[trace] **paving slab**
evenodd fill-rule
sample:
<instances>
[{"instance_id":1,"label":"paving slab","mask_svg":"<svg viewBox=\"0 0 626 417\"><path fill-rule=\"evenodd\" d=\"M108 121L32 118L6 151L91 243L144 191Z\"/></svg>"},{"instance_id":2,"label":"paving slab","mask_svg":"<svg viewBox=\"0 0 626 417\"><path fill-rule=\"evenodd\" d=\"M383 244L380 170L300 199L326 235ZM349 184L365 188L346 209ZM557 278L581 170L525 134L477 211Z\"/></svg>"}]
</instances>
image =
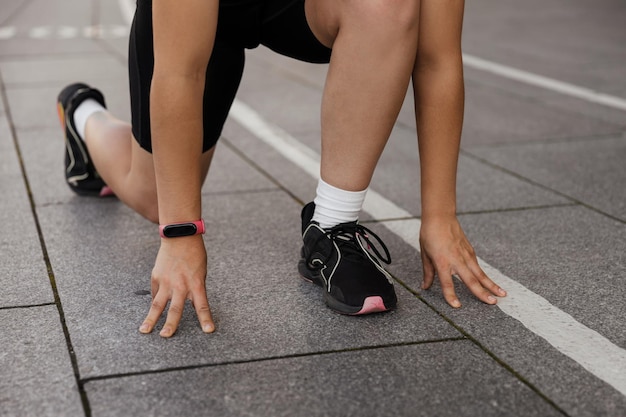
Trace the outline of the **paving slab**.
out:
<instances>
[{"instance_id":1,"label":"paving slab","mask_svg":"<svg viewBox=\"0 0 626 417\"><path fill-rule=\"evenodd\" d=\"M110 416L125 414L148 415L182 415L204 410L207 415L222 416L397 416L401 415L422 416L506 416L514 415L535 416L555 416L561 414L467 340L382 348L238 364L90 382L85 386L95 415ZM469 383L473 390L466 389Z\"/></svg>"},{"instance_id":2,"label":"paving slab","mask_svg":"<svg viewBox=\"0 0 626 417\"><path fill-rule=\"evenodd\" d=\"M466 85L466 94L471 95L474 88L484 88L488 91L493 91L506 96L515 97L521 100L547 107L551 111L559 110L557 114L566 115L577 115L585 121L591 119L598 121L603 121L611 125L617 125L623 129L626 125L622 109L609 106L599 105L587 100L527 83L514 80L508 77L494 74L490 72L481 70L465 65L464 74ZM466 118L465 123L472 122ZM466 104L466 111L470 108Z\"/></svg>"},{"instance_id":3,"label":"paving slab","mask_svg":"<svg viewBox=\"0 0 626 417\"><path fill-rule=\"evenodd\" d=\"M474 71L466 66L465 71L465 111L461 147L466 148L478 145L493 145L558 140L588 136L614 134L623 130L626 125L622 112L612 112L608 109L592 106L582 100L577 100L546 90L520 83L482 71ZM415 121L412 92L410 88L396 124L415 131Z\"/></svg>"},{"instance_id":4,"label":"paving slab","mask_svg":"<svg viewBox=\"0 0 626 417\"><path fill-rule=\"evenodd\" d=\"M15 35L7 40L2 40L2 47L0 51L0 57L31 56L52 55L72 53L88 53L101 50L100 46L94 40L82 35L83 28L91 26L93 14L92 3L78 0L70 0L66 1L58 0L35 0L19 4L11 3L10 12L2 23L3 26L15 28ZM58 30L66 26L79 29L78 36L71 38L64 38ZM80 22L78 27L76 22Z\"/></svg>"},{"instance_id":5,"label":"paving slab","mask_svg":"<svg viewBox=\"0 0 626 417\"><path fill-rule=\"evenodd\" d=\"M278 186L269 178L264 175L248 163L230 147L225 143L226 141L218 142L213 159L210 170L203 188L203 194L227 193L248 192L264 192L270 190L277 190Z\"/></svg>"},{"instance_id":6,"label":"paving slab","mask_svg":"<svg viewBox=\"0 0 626 417\"><path fill-rule=\"evenodd\" d=\"M443 339L458 336L457 332L407 291L399 289L400 308L392 313L356 319L332 313L323 303L321 289L298 278L296 267L300 246L299 205L282 192L215 194L206 199L203 212L209 223L206 239L209 261L208 291L218 330L214 335L202 335L191 309L187 308L177 336L171 340L163 340L157 334L141 335L137 330L150 306L149 276L158 247L157 229L121 206L110 204L70 204L52 205L40 208L40 216L50 253L51 260L81 373L84 378L202 364L210 364L360 347ZM86 233L75 233L79 228Z\"/></svg>"},{"instance_id":7,"label":"paving slab","mask_svg":"<svg viewBox=\"0 0 626 417\"><path fill-rule=\"evenodd\" d=\"M297 132L320 131L320 109L322 90L316 86L298 79L288 77L276 67L264 65L258 60L248 60L238 93L238 99L248 104L264 116L269 117L277 124L287 131ZM248 57L252 56L257 53L264 53L263 50L246 51ZM281 100L275 100L278 96Z\"/></svg>"},{"instance_id":8,"label":"paving slab","mask_svg":"<svg viewBox=\"0 0 626 417\"><path fill-rule=\"evenodd\" d=\"M466 85L466 100L462 144L465 149L474 145L517 143L530 141L546 143L553 140L561 140L565 138L578 138L582 136L594 136L610 134L622 131L624 123L613 123L570 109L563 109L546 102L518 95L506 94L495 88L481 85L468 81Z\"/></svg>"},{"instance_id":9,"label":"paving slab","mask_svg":"<svg viewBox=\"0 0 626 417\"><path fill-rule=\"evenodd\" d=\"M626 314L623 303L623 287L615 284L626 274L624 258L626 229L615 221L581 207L562 207L529 211L460 216L463 226L479 256L508 276L546 299L584 325L597 331L619 347L626 347L626 337L620 318ZM452 321L564 409L569 415L584 416L610 415L621 416L626 412L626 398L614 389L585 370L577 363L561 354L544 340L530 332L516 320L507 316L500 309L482 304L459 282L456 288L464 307L456 311L444 303L438 282L428 291L420 291L421 268L412 248L405 249L394 247L394 265L392 271L436 310Z\"/></svg>"},{"instance_id":10,"label":"paving slab","mask_svg":"<svg viewBox=\"0 0 626 417\"><path fill-rule=\"evenodd\" d=\"M578 321L600 333L622 348L626 347L626 332L620 318L626 316L626 305L621 301L626 295L626 287L615 284L626 274L626 228L620 223L580 206L461 216L463 226L480 257L509 277L515 280L533 292L539 294L560 309L570 314Z\"/></svg>"},{"instance_id":11,"label":"paving slab","mask_svg":"<svg viewBox=\"0 0 626 417\"><path fill-rule=\"evenodd\" d=\"M88 55L71 55L55 56L42 58L41 56L16 58L0 60L0 67L4 83L9 86L17 84L38 84L45 83L63 86L80 80L89 84L96 84L104 80L112 80L126 87L127 69L116 59L101 53L93 53ZM46 71L41 71L44 66Z\"/></svg>"},{"instance_id":12,"label":"paving slab","mask_svg":"<svg viewBox=\"0 0 626 417\"><path fill-rule=\"evenodd\" d=\"M62 82L56 82L43 86L35 84L31 86L27 85L20 85L16 87L7 88L7 95L12 111L14 124L17 130L38 129L56 127L58 132L57 136L62 137L56 106L56 100L59 93L68 83ZM127 85L121 79L110 80L94 79L87 76L83 79L87 81L95 80L94 86L102 90L105 96L108 108L119 118L126 121L130 120L130 106ZM18 139L22 136L18 133Z\"/></svg>"},{"instance_id":13,"label":"paving slab","mask_svg":"<svg viewBox=\"0 0 626 417\"><path fill-rule=\"evenodd\" d=\"M56 306L42 306L33 308L0 309L0 322L4 324L0 341L2 348L0 355L0 366L2 370L0 381L0 416L77 416L83 414L81 402Z\"/></svg>"},{"instance_id":14,"label":"paving slab","mask_svg":"<svg viewBox=\"0 0 626 417\"><path fill-rule=\"evenodd\" d=\"M620 219L626 222L626 166L624 162L626 155L626 135L622 134L613 137L552 143L530 144L522 146L472 149L471 153L507 170L551 189L555 190L596 209Z\"/></svg>"},{"instance_id":15,"label":"paving slab","mask_svg":"<svg viewBox=\"0 0 626 417\"><path fill-rule=\"evenodd\" d=\"M616 285L624 274L624 262L620 261L624 250L623 228L614 228L614 222L598 214L571 227L574 218L584 218L580 213L586 210L578 206L528 211L460 216L463 226L480 257L529 289L545 298L556 307L568 313L581 323L599 332L623 349L625 341L620 317L625 314L622 299L624 295ZM571 416L622 416L626 411L626 397L566 356L497 307L485 305L473 296L462 283L456 282L456 290L463 305L459 310L449 307L444 301L438 281L427 291L421 290L422 270L417 250L394 237L384 226L395 221L370 225L386 242L392 254L393 262L389 269L396 279L400 280L439 313L507 365ZM606 259L617 260L607 263Z\"/></svg>"},{"instance_id":16,"label":"paving slab","mask_svg":"<svg viewBox=\"0 0 626 417\"><path fill-rule=\"evenodd\" d=\"M0 119L0 188L2 195L0 202L0 223L3 231L0 240L0 275L3 289L0 293L0 307L33 305L54 302L43 253L30 204L28 193L22 174L18 156L5 112Z\"/></svg>"},{"instance_id":17,"label":"paving slab","mask_svg":"<svg viewBox=\"0 0 626 417\"><path fill-rule=\"evenodd\" d=\"M532 0L520 4L512 0L502 1L484 0L466 4L464 22L464 48L466 52L503 64L618 96L624 96L626 85L621 69L626 55L626 36L622 23L626 18L626 7L611 0L590 3L583 0L570 1L564 0ZM541 10L541 16L537 16L537 10Z\"/></svg>"},{"instance_id":18,"label":"paving slab","mask_svg":"<svg viewBox=\"0 0 626 417\"><path fill-rule=\"evenodd\" d=\"M545 340L531 332L518 321L506 315L496 307L487 307L477 302L469 301L471 295L458 285L457 289L464 303L462 309L455 310L444 305L436 290L423 292L422 296L446 317L452 321L498 359L512 369L518 377L526 381L549 399L568 416L577 417L594 417L599 416L622 417L626 411L626 399L623 395L606 383L593 375L579 364L561 353Z\"/></svg>"},{"instance_id":19,"label":"paving slab","mask_svg":"<svg viewBox=\"0 0 626 417\"><path fill-rule=\"evenodd\" d=\"M298 60L278 54L261 44L259 47L247 52L246 61L252 63L256 66L262 66L270 70L280 76L317 89L322 90L325 83L325 79L328 68L328 64L313 64Z\"/></svg>"},{"instance_id":20,"label":"paving slab","mask_svg":"<svg viewBox=\"0 0 626 417\"><path fill-rule=\"evenodd\" d=\"M314 198L317 185L317 180L301 169L295 164L287 160L272 147L261 142L255 135L232 120L228 120L224 128L222 141L226 142L249 160L253 162L260 170L268 175L276 181L296 198L305 203L310 201ZM299 140L305 135L298 135Z\"/></svg>"},{"instance_id":21,"label":"paving slab","mask_svg":"<svg viewBox=\"0 0 626 417\"><path fill-rule=\"evenodd\" d=\"M22 150L22 155L25 162L26 170L29 179L34 201L37 206L51 205L65 203L72 203L83 204L87 201L99 199L93 198L80 198L66 185L64 173L64 155L65 149L63 139L63 133L60 126L43 128L23 129L18 131L18 141Z\"/></svg>"},{"instance_id":22,"label":"paving slab","mask_svg":"<svg viewBox=\"0 0 626 417\"><path fill-rule=\"evenodd\" d=\"M569 203L568 199L530 184L512 175L461 154L459 158L457 174L457 211L461 213L522 208ZM397 128L391 138L381 158L370 187L384 194L386 198L415 215L421 215L421 209L419 157L414 133Z\"/></svg>"}]
</instances>

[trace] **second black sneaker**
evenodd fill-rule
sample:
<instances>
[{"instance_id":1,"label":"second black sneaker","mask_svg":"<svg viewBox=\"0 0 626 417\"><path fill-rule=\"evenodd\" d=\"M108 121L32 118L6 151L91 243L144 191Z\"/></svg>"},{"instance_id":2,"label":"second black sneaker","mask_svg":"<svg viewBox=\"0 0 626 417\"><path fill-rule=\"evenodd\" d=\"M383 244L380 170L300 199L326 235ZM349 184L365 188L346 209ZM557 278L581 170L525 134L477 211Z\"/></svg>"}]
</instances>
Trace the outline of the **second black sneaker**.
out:
<instances>
[{"instance_id":1,"label":"second black sneaker","mask_svg":"<svg viewBox=\"0 0 626 417\"><path fill-rule=\"evenodd\" d=\"M346 222L325 230L316 222L311 220L316 206L311 202L302 209L302 234L304 242L298 267L299 272L305 279L325 288L325 303L333 310L342 314L357 315L388 311L395 308L397 301L391 277L387 271L382 267L381 262L389 264L391 261L388 249L377 235L357 222ZM384 252L384 258L369 237L374 238Z\"/></svg>"},{"instance_id":2,"label":"second black sneaker","mask_svg":"<svg viewBox=\"0 0 626 417\"><path fill-rule=\"evenodd\" d=\"M62 90L57 99L57 108L60 121L64 132L66 148L65 157L65 170L66 182L73 191L80 195L86 195L103 196L112 194L96 170L83 139L79 136L73 120L74 112L80 103L89 98L94 99L106 108L103 95L97 90L82 83L76 83L68 86Z\"/></svg>"}]
</instances>

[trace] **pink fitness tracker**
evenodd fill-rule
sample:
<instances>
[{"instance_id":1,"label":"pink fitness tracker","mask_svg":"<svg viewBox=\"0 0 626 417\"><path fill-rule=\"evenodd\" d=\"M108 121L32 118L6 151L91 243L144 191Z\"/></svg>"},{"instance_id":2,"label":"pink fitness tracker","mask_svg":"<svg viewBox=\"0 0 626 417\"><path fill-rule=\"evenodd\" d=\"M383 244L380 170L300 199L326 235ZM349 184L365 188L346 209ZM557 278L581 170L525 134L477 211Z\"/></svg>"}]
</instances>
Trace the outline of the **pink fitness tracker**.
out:
<instances>
[{"instance_id":1,"label":"pink fitness tracker","mask_svg":"<svg viewBox=\"0 0 626 417\"><path fill-rule=\"evenodd\" d=\"M163 238L170 238L188 236L192 236L198 234L205 234L205 224L203 218L197 221L178 223L164 225L160 225L159 228L160 236Z\"/></svg>"}]
</instances>

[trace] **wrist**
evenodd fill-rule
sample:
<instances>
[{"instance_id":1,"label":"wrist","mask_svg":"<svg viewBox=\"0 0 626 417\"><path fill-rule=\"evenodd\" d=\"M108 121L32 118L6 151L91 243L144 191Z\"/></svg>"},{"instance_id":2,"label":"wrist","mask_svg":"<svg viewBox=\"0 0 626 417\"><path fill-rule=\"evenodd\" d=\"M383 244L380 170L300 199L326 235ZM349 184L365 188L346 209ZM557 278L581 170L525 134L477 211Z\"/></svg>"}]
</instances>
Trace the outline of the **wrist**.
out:
<instances>
[{"instance_id":1,"label":"wrist","mask_svg":"<svg viewBox=\"0 0 626 417\"><path fill-rule=\"evenodd\" d=\"M159 231L161 238L167 239L170 238L177 238L188 237L196 235L204 234L206 229L204 221L201 217L201 219L194 221L183 222L179 222L164 224L159 225Z\"/></svg>"},{"instance_id":2,"label":"wrist","mask_svg":"<svg viewBox=\"0 0 626 417\"><path fill-rule=\"evenodd\" d=\"M444 219L447 218L456 217L456 194L451 186L447 187L439 184L436 186L422 186L422 197L421 206L422 218Z\"/></svg>"},{"instance_id":3,"label":"wrist","mask_svg":"<svg viewBox=\"0 0 626 417\"><path fill-rule=\"evenodd\" d=\"M450 207L447 207L443 209L430 209L422 208L421 219L422 222L432 222L443 221L448 221L456 219L456 211L454 206Z\"/></svg>"},{"instance_id":4,"label":"wrist","mask_svg":"<svg viewBox=\"0 0 626 417\"><path fill-rule=\"evenodd\" d=\"M178 254L174 256L181 256L185 257L190 256L201 256L202 254L206 255L206 251L204 241L202 235L198 234L198 235L180 237L178 238L160 238L160 250L164 250L171 255Z\"/></svg>"}]
</instances>

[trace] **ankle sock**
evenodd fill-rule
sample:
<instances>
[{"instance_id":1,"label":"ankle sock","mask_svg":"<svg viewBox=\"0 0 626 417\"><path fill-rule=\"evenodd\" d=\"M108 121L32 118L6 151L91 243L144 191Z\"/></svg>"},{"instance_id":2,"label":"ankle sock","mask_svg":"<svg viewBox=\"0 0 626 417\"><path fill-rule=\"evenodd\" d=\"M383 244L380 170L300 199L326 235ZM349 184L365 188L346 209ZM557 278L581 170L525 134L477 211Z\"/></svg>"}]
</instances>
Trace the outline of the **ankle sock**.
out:
<instances>
[{"instance_id":1,"label":"ankle sock","mask_svg":"<svg viewBox=\"0 0 626 417\"><path fill-rule=\"evenodd\" d=\"M343 190L326 183L320 178L318 182L317 193L315 199L315 211L313 216L313 220L319 223L322 228L329 228L341 223L349 222L357 220L363 204L368 189L356 192Z\"/></svg>"},{"instance_id":2,"label":"ankle sock","mask_svg":"<svg viewBox=\"0 0 626 417\"><path fill-rule=\"evenodd\" d=\"M84 141L87 121L88 119L93 113L106 110L107 109L94 99L88 98L81 102L75 110L73 116L73 120L78 134Z\"/></svg>"}]
</instances>

